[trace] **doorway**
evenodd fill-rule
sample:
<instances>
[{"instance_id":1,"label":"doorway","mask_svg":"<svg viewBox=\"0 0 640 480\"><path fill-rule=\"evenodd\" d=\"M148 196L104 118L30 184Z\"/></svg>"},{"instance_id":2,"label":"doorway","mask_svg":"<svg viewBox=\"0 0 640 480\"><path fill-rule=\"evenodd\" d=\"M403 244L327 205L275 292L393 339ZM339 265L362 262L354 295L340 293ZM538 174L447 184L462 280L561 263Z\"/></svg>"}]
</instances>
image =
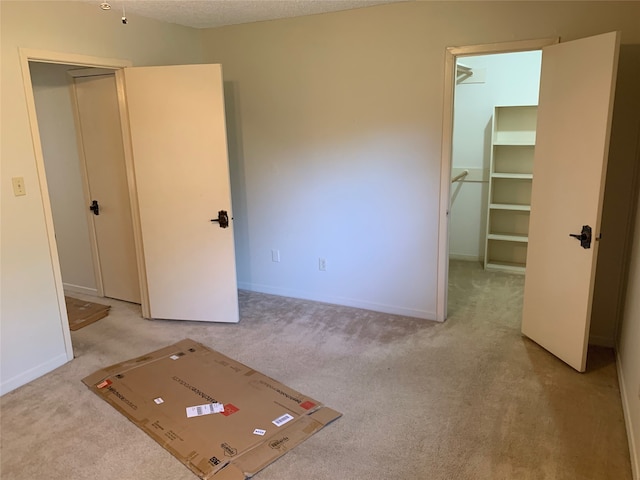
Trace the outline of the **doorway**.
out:
<instances>
[{"instance_id":1,"label":"doorway","mask_svg":"<svg viewBox=\"0 0 640 480\"><path fill-rule=\"evenodd\" d=\"M517 146L494 146L492 142L494 117L498 111L506 115L534 114L538 99L541 59L541 50L530 51L471 56L457 59L454 102L449 240L449 279L448 312L452 314L475 297L474 293L483 289L490 283L506 276L501 282L511 285L511 291L506 292L510 298L522 296L523 278L509 279L509 275L521 276L523 268L516 265L526 254L526 235L528 223L528 210L495 209L489 198L501 194L513 195L525 203L530 195L533 145ZM508 148L508 164L498 165L499 158L494 158L494 163L505 170L510 178L491 178L492 155L499 153ZM485 261L486 255L505 258L502 263Z\"/></svg>"},{"instance_id":2,"label":"doorway","mask_svg":"<svg viewBox=\"0 0 640 480\"><path fill-rule=\"evenodd\" d=\"M33 88L48 185L65 292L71 295L82 294L140 303L140 291L123 146L115 76L114 70L78 68L74 65L30 62L30 77ZM90 206L91 199L95 199L96 207Z\"/></svg>"},{"instance_id":3,"label":"doorway","mask_svg":"<svg viewBox=\"0 0 640 480\"><path fill-rule=\"evenodd\" d=\"M142 316L148 318L233 323L239 322L231 202L224 108L222 72L220 64L177 65L128 68L131 62L21 49L20 53L25 90L44 211L61 324L68 360L73 358L60 264L33 90L30 78L30 62L65 64L80 67L99 67L115 71L127 181L129 190L141 298ZM219 215L213 219L215 207Z\"/></svg>"},{"instance_id":4,"label":"doorway","mask_svg":"<svg viewBox=\"0 0 640 480\"><path fill-rule=\"evenodd\" d=\"M514 245L519 241L525 243L527 251L519 263L528 262L521 332L580 372L585 370L589 325L599 317L591 314L600 290L598 284L609 283L616 294L610 296L608 312L614 312L623 280L622 267L607 278L597 274L612 250L624 249L625 238L608 234L602 227L602 212L620 196L628 197L629 183L613 187L616 169L629 178L630 169L624 169L624 155L614 159L607 170L607 159L612 155L608 136L615 127L614 99L620 37L620 32L610 32L560 44L519 49L523 51L542 48L544 52L541 73L539 105L534 122L535 132L525 132L517 128L500 128L502 112L513 107L496 108L494 118L498 119L492 129L494 159L503 145L536 145L533 172L496 170L493 161L490 179L506 183L516 180L521 183L536 178L529 204L534 206L525 240L522 233L496 234L491 220L486 223L492 228L486 238ZM453 79L457 58L487 53L486 46L449 48L447 58L446 105L444 118L442 188L441 204L438 285L438 320L445 320L447 313L448 244L453 117ZM525 211L522 198L505 201L502 191L497 201L497 190L491 194L490 217L494 209ZM606 327L610 334L609 343L613 346L616 323L607 315ZM598 63L598 75L584 76L585 66ZM486 255L493 267L506 259ZM520 133L535 137L525 141ZM493 47L492 53L506 50ZM530 108L517 107L519 113ZM622 210L624 215L629 209L626 205Z\"/></svg>"},{"instance_id":5,"label":"doorway","mask_svg":"<svg viewBox=\"0 0 640 480\"><path fill-rule=\"evenodd\" d=\"M40 188L43 199L43 207L52 267L56 289L58 308L65 345L67 360L74 359L73 349L68 321L61 267L60 255L58 251L54 225L54 219L51 193L48 188L47 175L44 158L41 134L38 126L38 122L33 85L30 76L30 64L45 64L49 65L62 64L79 68L83 67L90 68L95 67L115 70L131 66L131 62L127 60L94 57L82 55L58 53L27 49L20 49L20 55L22 67L27 108L29 115L37 169L40 180ZM93 288L90 279L94 276L86 271L82 275L90 289L84 293L92 294ZM66 150L77 152L77 148L74 144L70 147L67 143ZM85 250L83 254L86 260L88 252ZM80 205L84 205L84 200L80 195L81 201ZM79 177L72 174L76 181ZM88 227L83 231L88 233Z\"/></svg>"},{"instance_id":6,"label":"doorway","mask_svg":"<svg viewBox=\"0 0 640 480\"><path fill-rule=\"evenodd\" d=\"M440 188L441 194L439 230L439 240L437 278L436 313L436 320L443 322L447 319L449 259L451 204L455 186L451 183L453 168L454 100L456 81L456 73L458 61L464 65L475 56L482 56L541 50L545 46L556 44L559 40L554 38L493 44L447 48L445 60L445 79L442 152ZM484 228L480 219L476 220L478 226L486 229L486 218Z\"/></svg>"}]
</instances>

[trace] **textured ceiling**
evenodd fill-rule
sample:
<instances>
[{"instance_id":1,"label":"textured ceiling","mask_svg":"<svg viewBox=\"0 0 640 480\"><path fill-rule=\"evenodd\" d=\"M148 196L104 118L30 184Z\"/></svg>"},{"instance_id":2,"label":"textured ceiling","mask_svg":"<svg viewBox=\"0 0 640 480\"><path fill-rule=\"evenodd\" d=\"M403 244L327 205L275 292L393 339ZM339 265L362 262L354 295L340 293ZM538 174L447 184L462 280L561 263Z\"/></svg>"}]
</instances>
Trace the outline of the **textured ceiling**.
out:
<instances>
[{"instance_id":1,"label":"textured ceiling","mask_svg":"<svg viewBox=\"0 0 640 480\"><path fill-rule=\"evenodd\" d=\"M308 15L342 10L346 10L396 2L409 1L413 0L105 0L111 5L112 10L121 14L123 6L128 17L132 14L167 22L197 28L207 28ZM103 0L82 0L95 5L98 10Z\"/></svg>"}]
</instances>

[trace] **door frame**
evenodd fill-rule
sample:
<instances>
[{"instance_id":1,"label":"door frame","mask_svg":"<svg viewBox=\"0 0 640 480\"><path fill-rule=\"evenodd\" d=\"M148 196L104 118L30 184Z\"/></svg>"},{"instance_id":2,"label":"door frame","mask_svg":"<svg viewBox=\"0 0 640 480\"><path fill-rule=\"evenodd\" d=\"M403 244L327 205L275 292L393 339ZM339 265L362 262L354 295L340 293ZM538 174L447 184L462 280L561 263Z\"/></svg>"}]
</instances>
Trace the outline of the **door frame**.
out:
<instances>
[{"instance_id":1,"label":"door frame","mask_svg":"<svg viewBox=\"0 0 640 480\"><path fill-rule=\"evenodd\" d=\"M450 208L453 130L454 99L455 89L455 70L458 57L462 57L541 50L543 47L559 43L560 38L550 38L477 45L447 47L445 53L445 63L444 82L441 157L438 238L437 276L436 295L436 320L443 323L447 317L448 279L449 263L449 218Z\"/></svg>"},{"instance_id":2,"label":"door frame","mask_svg":"<svg viewBox=\"0 0 640 480\"><path fill-rule=\"evenodd\" d=\"M57 299L60 322L64 340L66 356L68 361L74 358L65 300L60 263L56 242L51 202L47 182L44 158L39 130L32 82L30 73L29 62L73 65L80 67L93 67L110 69L115 71L118 84L118 96L120 105L121 117L124 113L121 104L124 100L122 78L122 68L133 66L132 60L91 56L24 48L19 48L19 53L25 97L32 140L39 186L41 197L52 270ZM123 139L125 143L125 158L127 162L127 173L130 191L135 191L135 186L132 175L132 167L128 136L123 134ZM134 216L134 236L137 236L136 229L137 216ZM145 290L144 284L141 280L141 290ZM132 201L132 211L136 209ZM137 253L141 252L136 244ZM123 123L123 132L126 127Z\"/></svg>"}]
</instances>

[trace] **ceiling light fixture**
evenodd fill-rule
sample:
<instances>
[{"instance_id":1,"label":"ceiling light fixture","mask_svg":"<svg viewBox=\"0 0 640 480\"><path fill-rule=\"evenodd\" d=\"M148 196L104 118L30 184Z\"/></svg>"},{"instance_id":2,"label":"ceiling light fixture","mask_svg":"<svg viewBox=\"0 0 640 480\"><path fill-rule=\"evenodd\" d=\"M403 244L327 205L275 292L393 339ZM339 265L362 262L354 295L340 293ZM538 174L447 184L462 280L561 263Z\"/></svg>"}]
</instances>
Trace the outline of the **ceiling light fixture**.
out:
<instances>
[{"instance_id":1,"label":"ceiling light fixture","mask_svg":"<svg viewBox=\"0 0 640 480\"><path fill-rule=\"evenodd\" d=\"M104 2L100 4L100 8L103 10L109 10L111 9L111 5L107 2Z\"/></svg>"}]
</instances>

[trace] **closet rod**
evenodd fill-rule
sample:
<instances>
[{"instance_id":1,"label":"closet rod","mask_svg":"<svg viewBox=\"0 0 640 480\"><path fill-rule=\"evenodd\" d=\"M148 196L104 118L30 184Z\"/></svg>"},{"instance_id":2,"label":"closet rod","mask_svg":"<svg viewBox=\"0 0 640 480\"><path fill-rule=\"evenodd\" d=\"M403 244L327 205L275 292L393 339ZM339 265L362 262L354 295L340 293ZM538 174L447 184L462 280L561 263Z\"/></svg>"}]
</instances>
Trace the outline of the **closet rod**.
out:
<instances>
[{"instance_id":1,"label":"closet rod","mask_svg":"<svg viewBox=\"0 0 640 480\"><path fill-rule=\"evenodd\" d=\"M469 174L469 170L465 170L453 178L452 177L451 183L454 183L461 180Z\"/></svg>"}]
</instances>

